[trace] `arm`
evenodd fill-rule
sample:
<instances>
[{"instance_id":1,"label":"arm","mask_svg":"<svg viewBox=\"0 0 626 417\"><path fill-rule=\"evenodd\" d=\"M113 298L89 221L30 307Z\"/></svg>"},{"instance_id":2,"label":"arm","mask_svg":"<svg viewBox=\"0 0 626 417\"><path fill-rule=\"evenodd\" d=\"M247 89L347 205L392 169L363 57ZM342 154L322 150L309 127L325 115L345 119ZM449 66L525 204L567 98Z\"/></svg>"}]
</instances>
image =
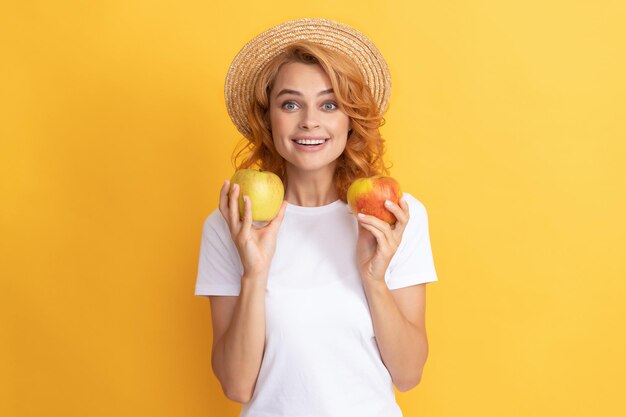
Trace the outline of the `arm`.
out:
<instances>
[{"instance_id":1,"label":"arm","mask_svg":"<svg viewBox=\"0 0 626 417\"><path fill-rule=\"evenodd\" d=\"M286 202L284 201L277 216L267 225L261 228L252 228L252 211L250 199L244 196L244 217L240 220L238 205L239 187L235 183L229 195L229 181L223 184L220 195L220 210L229 227L230 233L238 252L243 268L240 293L238 297L211 297L214 339L212 357L212 368L222 387L224 392L229 399L239 402L248 402L253 394L263 357L265 340L265 292L267 285L269 269L276 245L276 237L286 209Z\"/></svg>"},{"instance_id":2,"label":"arm","mask_svg":"<svg viewBox=\"0 0 626 417\"><path fill-rule=\"evenodd\" d=\"M371 280L363 283L370 309L378 347L383 361L390 373L394 384L400 392L407 391L419 384L428 353L428 344L424 316L425 284L417 285L391 291L383 281L378 281Z\"/></svg>"},{"instance_id":3,"label":"arm","mask_svg":"<svg viewBox=\"0 0 626 417\"><path fill-rule=\"evenodd\" d=\"M385 274L392 258L398 249L409 220L410 212L407 202L401 198L400 206L391 203L385 207L397 217L397 222L392 226L376 217L365 215L358 215L359 226L359 235L357 251L360 274L370 309L377 342L382 360L390 373L395 386L401 391L408 391L420 382L423 369L428 353L428 345L425 327L424 313L425 309L425 285L417 285L390 291L385 281Z\"/></svg>"},{"instance_id":4,"label":"arm","mask_svg":"<svg viewBox=\"0 0 626 417\"><path fill-rule=\"evenodd\" d=\"M231 400L243 403L248 402L252 396L262 361L265 341L265 295L266 279L250 279L244 275L242 279L241 291L239 297L211 297L211 304L214 336L212 356L212 368L221 385L226 396Z\"/></svg>"}]
</instances>

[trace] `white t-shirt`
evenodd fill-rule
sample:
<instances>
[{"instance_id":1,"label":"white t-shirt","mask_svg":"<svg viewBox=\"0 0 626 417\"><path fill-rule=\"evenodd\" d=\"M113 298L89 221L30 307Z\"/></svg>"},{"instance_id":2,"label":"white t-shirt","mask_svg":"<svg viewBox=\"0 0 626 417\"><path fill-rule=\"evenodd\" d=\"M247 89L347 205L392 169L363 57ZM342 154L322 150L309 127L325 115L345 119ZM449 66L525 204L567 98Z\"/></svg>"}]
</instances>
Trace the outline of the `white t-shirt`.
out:
<instances>
[{"instance_id":1,"label":"white t-shirt","mask_svg":"<svg viewBox=\"0 0 626 417\"><path fill-rule=\"evenodd\" d=\"M346 204L339 200L321 207L303 207L289 204L277 236L276 249L269 272L266 294L266 328L265 351L253 398L243 405L241 417L399 417L403 415L396 402L391 377L383 363L377 345L368 304L356 264L356 249L358 233L358 223ZM243 269L237 251L221 213L216 209L204 222L195 295L238 295ZM410 208L410 219L399 247L386 273L385 280L391 290L437 280L431 250L426 209L422 203L409 194L403 193Z\"/></svg>"}]
</instances>

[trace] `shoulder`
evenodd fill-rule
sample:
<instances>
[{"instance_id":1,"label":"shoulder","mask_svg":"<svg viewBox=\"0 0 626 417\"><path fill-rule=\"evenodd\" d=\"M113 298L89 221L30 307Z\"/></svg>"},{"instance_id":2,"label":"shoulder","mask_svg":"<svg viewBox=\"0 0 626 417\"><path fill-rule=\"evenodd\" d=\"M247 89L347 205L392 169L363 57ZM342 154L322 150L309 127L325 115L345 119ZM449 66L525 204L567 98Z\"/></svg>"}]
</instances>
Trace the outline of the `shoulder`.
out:
<instances>
[{"instance_id":1,"label":"shoulder","mask_svg":"<svg viewBox=\"0 0 626 417\"><path fill-rule=\"evenodd\" d=\"M403 198L407 203L409 207L410 218L409 219L409 224L413 223L417 223L427 221L427 211L425 205L419 200L411 194L403 191Z\"/></svg>"},{"instance_id":2,"label":"shoulder","mask_svg":"<svg viewBox=\"0 0 626 417\"><path fill-rule=\"evenodd\" d=\"M219 209L215 209L213 212L208 215L204 221L203 226L203 234L208 237L209 236L220 236L229 235L228 226Z\"/></svg>"}]
</instances>

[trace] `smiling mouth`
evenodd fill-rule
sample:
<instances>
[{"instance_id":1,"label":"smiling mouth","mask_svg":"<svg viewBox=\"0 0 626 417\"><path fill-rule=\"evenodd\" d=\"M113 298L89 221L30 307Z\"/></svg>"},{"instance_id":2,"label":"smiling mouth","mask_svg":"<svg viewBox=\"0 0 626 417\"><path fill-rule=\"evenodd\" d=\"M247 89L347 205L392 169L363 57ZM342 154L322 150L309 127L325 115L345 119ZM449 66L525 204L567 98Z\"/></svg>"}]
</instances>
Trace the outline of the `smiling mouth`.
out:
<instances>
[{"instance_id":1,"label":"smiling mouth","mask_svg":"<svg viewBox=\"0 0 626 417\"><path fill-rule=\"evenodd\" d=\"M292 141L297 144L299 145L308 146L317 146L322 145L328 141L330 139L293 139Z\"/></svg>"}]
</instances>

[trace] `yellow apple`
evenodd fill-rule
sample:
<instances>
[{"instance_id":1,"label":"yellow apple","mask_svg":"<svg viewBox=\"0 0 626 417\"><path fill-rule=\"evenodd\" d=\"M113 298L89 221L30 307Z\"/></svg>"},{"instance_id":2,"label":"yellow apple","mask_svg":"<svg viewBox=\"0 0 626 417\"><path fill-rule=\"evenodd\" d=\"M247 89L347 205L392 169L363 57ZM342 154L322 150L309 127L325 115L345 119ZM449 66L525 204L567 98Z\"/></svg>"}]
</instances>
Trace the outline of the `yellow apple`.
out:
<instances>
[{"instance_id":1,"label":"yellow apple","mask_svg":"<svg viewBox=\"0 0 626 417\"><path fill-rule=\"evenodd\" d=\"M347 192L347 199L349 207L354 214L361 213L374 216L392 225L396 223L397 219L384 205L386 199L398 204L402 194L399 184L394 178L387 176L377 175L372 177L356 179L350 186Z\"/></svg>"},{"instance_id":2,"label":"yellow apple","mask_svg":"<svg viewBox=\"0 0 626 417\"><path fill-rule=\"evenodd\" d=\"M238 205L240 217L243 218L244 214L244 208L243 195L249 196L252 206L252 220L256 222L267 222L272 220L278 213L284 197L284 187L280 178L272 172L252 169L242 169L236 171L232 177L230 183L231 189L234 184L238 184L240 188L238 200Z\"/></svg>"}]
</instances>

